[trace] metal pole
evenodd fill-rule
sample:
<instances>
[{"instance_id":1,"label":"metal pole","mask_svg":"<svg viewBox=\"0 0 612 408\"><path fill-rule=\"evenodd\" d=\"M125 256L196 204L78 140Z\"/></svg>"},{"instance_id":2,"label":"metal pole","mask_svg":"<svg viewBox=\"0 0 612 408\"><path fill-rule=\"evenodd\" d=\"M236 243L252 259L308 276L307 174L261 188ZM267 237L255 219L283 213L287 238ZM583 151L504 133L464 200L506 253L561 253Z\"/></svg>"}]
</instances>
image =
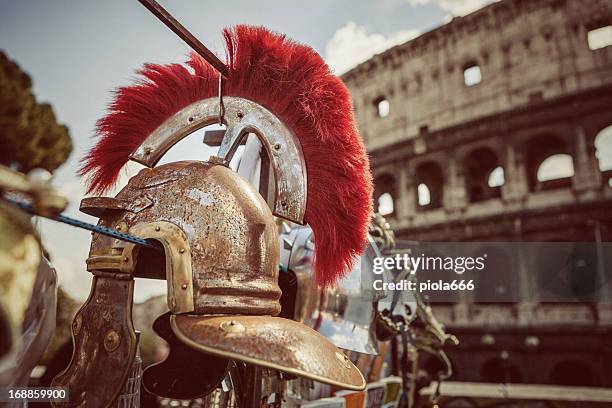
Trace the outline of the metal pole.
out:
<instances>
[{"instance_id":1,"label":"metal pole","mask_svg":"<svg viewBox=\"0 0 612 408\"><path fill-rule=\"evenodd\" d=\"M229 71L228 66L221 61L216 55L205 46L179 22L155 0L137 0L143 5L162 22L191 47L195 51L200 55L225 77L227 78Z\"/></svg>"}]
</instances>

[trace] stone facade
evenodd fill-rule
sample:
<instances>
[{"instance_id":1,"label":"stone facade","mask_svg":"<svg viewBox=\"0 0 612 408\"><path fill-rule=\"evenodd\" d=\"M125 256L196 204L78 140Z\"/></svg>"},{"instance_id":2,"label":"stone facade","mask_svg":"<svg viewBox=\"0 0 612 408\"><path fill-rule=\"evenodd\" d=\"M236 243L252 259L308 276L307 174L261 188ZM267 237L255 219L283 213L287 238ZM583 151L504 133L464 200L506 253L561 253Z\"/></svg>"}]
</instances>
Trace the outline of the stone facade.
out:
<instances>
[{"instance_id":1,"label":"stone facade","mask_svg":"<svg viewBox=\"0 0 612 408\"><path fill-rule=\"evenodd\" d=\"M604 0L502 0L375 56L342 76L352 94L359 127L370 153L376 188L375 200L385 194L393 200L393 212L387 216L400 239L423 241L558 241L597 242L612 241L612 169L601 169L596 153L596 142L612 125L612 46L589 47L588 35L595 29L612 25L612 2ZM612 386L612 310L610 293L594 303L547 304L536 301L526 303L478 304L463 298L454 303L435 305L437 315L463 343L450 354L456 366L456 381L497 381ZM572 176L541 181L537 174L544 160L556 154L571 157ZM527 274L515 278L525 293L537 293L537 282ZM501 167L504 182L490 187L490 174ZM419 203L418 190L423 184L427 189L429 202Z\"/></svg>"}]
</instances>

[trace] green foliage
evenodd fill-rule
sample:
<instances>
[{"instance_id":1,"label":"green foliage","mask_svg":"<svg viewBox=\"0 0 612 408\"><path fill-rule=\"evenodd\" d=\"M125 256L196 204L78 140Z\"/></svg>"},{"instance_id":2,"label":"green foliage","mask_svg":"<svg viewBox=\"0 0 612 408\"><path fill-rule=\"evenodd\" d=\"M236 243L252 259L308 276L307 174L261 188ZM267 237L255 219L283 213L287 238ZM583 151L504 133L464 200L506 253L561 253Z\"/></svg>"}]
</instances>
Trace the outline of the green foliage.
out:
<instances>
[{"instance_id":1,"label":"green foliage","mask_svg":"<svg viewBox=\"0 0 612 408\"><path fill-rule=\"evenodd\" d=\"M10 166L15 166L18 171L27 172L34 168L43 168L51 172L65 162L72 150L72 143L67 126L57 123L52 107L45 103L38 103L32 92L32 83L30 77L15 63L0 50L0 163Z\"/></svg>"}]
</instances>

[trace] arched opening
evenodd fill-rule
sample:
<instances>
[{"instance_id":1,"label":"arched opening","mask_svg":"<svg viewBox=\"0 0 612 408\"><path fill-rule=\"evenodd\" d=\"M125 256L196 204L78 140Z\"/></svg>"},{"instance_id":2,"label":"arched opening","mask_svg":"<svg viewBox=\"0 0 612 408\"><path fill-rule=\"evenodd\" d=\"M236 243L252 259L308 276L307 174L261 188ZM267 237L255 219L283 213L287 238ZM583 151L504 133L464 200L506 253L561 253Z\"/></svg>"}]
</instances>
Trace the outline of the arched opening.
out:
<instances>
[{"instance_id":1,"label":"arched opening","mask_svg":"<svg viewBox=\"0 0 612 408\"><path fill-rule=\"evenodd\" d=\"M490 188L499 187L503 186L505 183L505 175L503 167L499 166L498 166L489 173L488 181L487 183Z\"/></svg>"},{"instance_id":2,"label":"arched opening","mask_svg":"<svg viewBox=\"0 0 612 408\"><path fill-rule=\"evenodd\" d=\"M392 195L389 193L383 193L378 199L378 212L382 215L386 215L393 214L394 212L394 201Z\"/></svg>"},{"instance_id":3,"label":"arched opening","mask_svg":"<svg viewBox=\"0 0 612 408\"><path fill-rule=\"evenodd\" d=\"M438 357L431 355L425 358L421 366L431 379L436 380L440 377L438 376L446 373L447 368L443 361ZM456 367L453 363L453 376L456 378L458 374L456 371Z\"/></svg>"},{"instance_id":4,"label":"arched opening","mask_svg":"<svg viewBox=\"0 0 612 408\"><path fill-rule=\"evenodd\" d=\"M416 199L418 204L417 208L423 210L442 207L443 197L443 191L444 181L442 168L436 162L427 162L418 166L415 172L417 189L416 193L417 195Z\"/></svg>"},{"instance_id":5,"label":"arched opening","mask_svg":"<svg viewBox=\"0 0 612 408\"><path fill-rule=\"evenodd\" d=\"M591 28L587 33L587 43L590 50L596 50L605 48L612 45L612 25L609 24L605 25L601 25Z\"/></svg>"},{"instance_id":6,"label":"arched opening","mask_svg":"<svg viewBox=\"0 0 612 408\"><path fill-rule=\"evenodd\" d=\"M505 383L518 383L522 382L522 375L520 370L517 366L510 362L508 358L497 357L487 361L480 367L480 376L484 382Z\"/></svg>"},{"instance_id":7,"label":"arched opening","mask_svg":"<svg viewBox=\"0 0 612 408\"><path fill-rule=\"evenodd\" d=\"M543 182L560 179L573 177L574 173L572 156L565 154L555 154L545 159L540 165L537 170L537 178L538 182Z\"/></svg>"},{"instance_id":8,"label":"arched opening","mask_svg":"<svg viewBox=\"0 0 612 408\"><path fill-rule=\"evenodd\" d=\"M591 368L583 362L571 360L563 361L555 365L551 371L550 376L550 380L554 385L575 386L598 386L596 376Z\"/></svg>"},{"instance_id":9,"label":"arched opening","mask_svg":"<svg viewBox=\"0 0 612 408\"><path fill-rule=\"evenodd\" d=\"M375 211L387 216L394 216L396 212L395 201L396 203L397 192L396 181L395 177L389 174L383 174L375 178L375 188L374 195Z\"/></svg>"},{"instance_id":10,"label":"arched opening","mask_svg":"<svg viewBox=\"0 0 612 408\"><path fill-rule=\"evenodd\" d=\"M554 135L542 135L531 139L527 147L527 168L530 191L538 191L571 187L574 173L573 161L570 149L567 143L560 138Z\"/></svg>"},{"instance_id":11,"label":"arched opening","mask_svg":"<svg viewBox=\"0 0 612 408\"><path fill-rule=\"evenodd\" d=\"M431 202L431 194L426 184L422 183L420 183L417 188L418 204L420 206L426 206L430 204Z\"/></svg>"},{"instance_id":12,"label":"arched opening","mask_svg":"<svg viewBox=\"0 0 612 408\"><path fill-rule=\"evenodd\" d=\"M480 303L490 303L517 302L521 300L520 285L517 275L513 258L506 253L503 249L488 246L473 253L475 258L482 255L484 266L481 270L474 270L468 279L473 279L478 283L474 296L474 301Z\"/></svg>"},{"instance_id":13,"label":"arched opening","mask_svg":"<svg viewBox=\"0 0 612 408\"><path fill-rule=\"evenodd\" d=\"M390 110L390 104L389 100L382 96L377 98L374 101L374 106L376 110L376 113L377 117L382 118L389 116Z\"/></svg>"},{"instance_id":14,"label":"arched opening","mask_svg":"<svg viewBox=\"0 0 612 408\"><path fill-rule=\"evenodd\" d=\"M592 302L597 300L597 295L600 288L598 276L598 255L596 246L589 242L558 242L554 245L543 243L534 248L534 268L537 272L536 281L538 288L538 296L540 301L567 302L575 301L586 302Z\"/></svg>"},{"instance_id":15,"label":"arched opening","mask_svg":"<svg viewBox=\"0 0 612 408\"><path fill-rule=\"evenodd\" d=\"M470 63L465 66L463 71L464 83L467 87L478 85L482 80L482 74L480 66L475 63Z\"/></svg>"},{"instance_id":16,"label":"arched opening","mask_svg":"<svg viewBox=\"0 0 612 408\"><path fill-rule=\"evenodd\" d=\"M602 182L606 185L612 187L612 124L599 131L595 138L594 143L596 150L596 154L598 161L600 170L602 174Z\"/></svg>"},{"instance_id":17,"label":"arched opening","mask_svg":"<svg viewBox=\"0 0 612 408\"><path fill-rule=\"evenodd\" d=\"M473 150L464 158L464 172L468 201L471 203L501 197L501 185L503 185L503 169L500 164L497 155L492 149L485 147L481 147ZM492 180L491 175L496 171ZM500 170L501 172L501 180L500 177Z\"/></svg>"}]
</instances>

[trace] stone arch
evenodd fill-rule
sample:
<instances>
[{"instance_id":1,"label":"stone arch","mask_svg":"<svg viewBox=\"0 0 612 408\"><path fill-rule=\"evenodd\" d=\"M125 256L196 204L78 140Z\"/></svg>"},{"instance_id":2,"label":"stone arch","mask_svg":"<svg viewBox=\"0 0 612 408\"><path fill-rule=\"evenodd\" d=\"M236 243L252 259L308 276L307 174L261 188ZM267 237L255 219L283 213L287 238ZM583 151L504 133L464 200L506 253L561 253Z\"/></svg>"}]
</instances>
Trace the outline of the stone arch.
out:
<instances>
[{"instance_id":1,"label":"stone arch","mask_svg":"<svg viewBox=\"0 0 612 408\"><path fill-rule=\"evenodd\" d=\"M599 382L597 376L592 367L581 361L575 360L565 360L556 364L550 371L550 382L556 385L573 386L597 386Z\"/></svg>"},{"instance_id":2,"label":"stone arch","mask_svg":"<svg viewBox=\"0 0 612 408\"><path fill-rule=\"evenodd\" d=\"M417 195L416 202L420 204L416 207L424 210L427 209L440 208L443 204L444 176L442 168L437 162L431 161L427 161L417 166L415 170L415 185L417 186L416 193ZM421 190L421 194L428 193L429 195L429 199L427 203L423 200L423 196L419 197L419 190Z\"/></svg>"},{"instance_id":3,"label":"stone arch","mask_svg":"<svg viewBox=\"0 0 612 408\"><path fill-rule=\"evenodd\" d=\"M565 139L553 134L546 134L531 138L527 144L526 151L527 174L530 192L537 191L569 187L572 185L572 178L574 171L572 154L573 152L570 145Z\"/></svg>"},{"instance_id":4,"label":"stone arch","mask_svg":"<svg viewBox=\"0 0 612 408\"><path fill-rule=\"evenodd\" d=\"M498 248L488 245L479 249L472 254L475 258L479 256L486 258L483 261L485 266L481 271L475 270L469 279L475 276L474 281L477 282L476 290L474 294L474 301L480 303L486 303L517 302L521 300L520 285L519 279L517 279L518 269L514 259L500 246Z\"/></svg>"},{"instance_id":5,"label":"stone arch","mask_svg":"<svg viewBox=\"0 0 612 408\"><path fill-rule=\"evenodd\" d=\"M484 382L507 383L521 383L523 380L523 376L519 367L514 364L507 358L495 357L484 362L480 368L480 376Z\"/></svg>"},{"instance_id":6,"label":"stone arch","mask_svg":"<svg viewBox=\"0 0 612 408\"><path fill-rule=\"evenodd\" d=\"M422 369L425 370L429 377L434 380L438 380L439 374L445 374L447 368L443 361L438 357L434 355L426 355L421 364ZM458 378L457 366L450 357L447 357L451 363L451 367L453 367L453 374L451 378Z\"/></svg>"},{"instance_id":7,"label":"stone arch","mask_svg":"<svg viewBox=\"0 0 612 408\"><path fill-rule=\"evenodd\" d=\"M612 187L612 125L608 125L597 132L597 133L594 139L594 144L600 170L602 174L602 182L606 185Z\"/></svg>"},{"instance_id":8,"label":"stone arch","mask_svg":"<svg viewBox=\"0 0 612 408\"><path fill-rule=\"evenodd\" d=\"M397 211L396 207L397 201L397 185L396 178L392 175L388 173L383 173L375 177L374 184L375 185L374 192L374 210L380 213L382 208L383 215L390 216L395 215Z\"/></svg>"},{"instance_id":9,"label":"stone arch","mask_svg":"<svg viewBox=\"0 0 612 408\"><path fill-rule=\"evenodd\" d=\"M501 185L490 186L491 173L501 168L503 172L503 168L496 152L492 149L488 147L477 147L468 153L463 160L463 169L465 180L466 192L467 198L470 203L501 197Z\"/></svg>"}]
</instances>

